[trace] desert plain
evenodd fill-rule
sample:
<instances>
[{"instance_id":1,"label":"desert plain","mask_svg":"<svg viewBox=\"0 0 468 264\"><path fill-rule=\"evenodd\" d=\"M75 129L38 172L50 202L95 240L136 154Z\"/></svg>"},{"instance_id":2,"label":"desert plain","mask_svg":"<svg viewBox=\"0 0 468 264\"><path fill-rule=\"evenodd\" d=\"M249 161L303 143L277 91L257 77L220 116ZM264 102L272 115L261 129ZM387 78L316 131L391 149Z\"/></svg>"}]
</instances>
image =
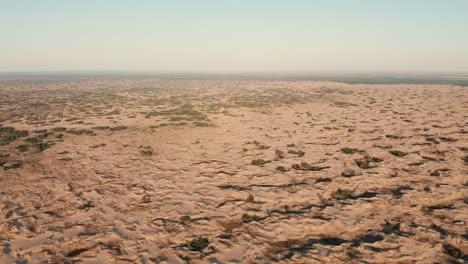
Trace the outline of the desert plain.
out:
<instances>
[{"instance_id":1,"label":"desert plain","mask_svg":"<svg viewBox=\"0 0 468 264\"><path fill-rule=\"evenodd\" d=\"M388 84L349 84L319 81L215 80L167 80L143 78L113 79L75 80L0 80L0 263L462 263L468 260L468 165L468 87L448 85Z\"/></svg>"}]
</instances>

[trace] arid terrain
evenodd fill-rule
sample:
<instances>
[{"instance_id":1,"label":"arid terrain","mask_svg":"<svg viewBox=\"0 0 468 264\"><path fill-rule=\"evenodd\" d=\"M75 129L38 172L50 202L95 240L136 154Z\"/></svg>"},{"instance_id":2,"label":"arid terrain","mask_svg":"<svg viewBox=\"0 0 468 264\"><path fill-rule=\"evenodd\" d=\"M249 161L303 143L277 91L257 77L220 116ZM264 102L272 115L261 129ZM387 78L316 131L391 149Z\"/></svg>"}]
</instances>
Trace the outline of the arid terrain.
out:
<instances>
[{"instance_id":1,"label":"arid terrain","mask_svg":"<svg viewBox=\"0 0 468 264\"><path fill-rule=\"evenodd\" d=\"M0 263L461 263L468 261L468 88L454 85L356 84L310 81L200 80L134 79L55 80L0 80Z\"/></svg>"}]
</instances>

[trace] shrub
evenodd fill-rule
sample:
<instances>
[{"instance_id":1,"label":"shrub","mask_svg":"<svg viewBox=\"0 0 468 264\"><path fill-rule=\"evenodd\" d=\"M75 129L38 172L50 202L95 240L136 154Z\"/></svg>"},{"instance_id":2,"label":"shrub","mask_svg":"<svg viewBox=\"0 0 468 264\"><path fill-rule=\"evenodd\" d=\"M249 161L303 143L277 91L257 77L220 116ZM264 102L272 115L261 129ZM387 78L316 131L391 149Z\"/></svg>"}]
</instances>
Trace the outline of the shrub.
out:
<instances>
[{"instance_id":1,"label":"shrub","mask_svg":"<svg viewBox=\"0 0 468 264\"><path fill-rule=\"evenodd\" d=\"M30 145L23 144L18 146L17 147L18 151L23 152L27 151L30 147Z\"/></svg>"},{"instance_id":2,"label":"shrub","mask_svg":"<svg viewBox=\"0 0 468 264\"><path fill-rule=\"evenodd\" d=\"M191 221L191 217L188 215L183 215L185 216L181 216L180 219L181 222L190 222Z\"/></svg>"},{"instance_id":3,"label":"shrub","mask_svg":"<svg viewBox=\"0 0 468 264\"><path fill-rule=\"evenodd\" d=\"M301 157L305 155L305 152L301 150L296 150L298 151L294 150L288 150L288 154L293 154L298 156Z\"/></svg>"},{"instance_id":4,"label":"shrub","mask_svg":"<svg viewBox=\"0 0 468 264\"><path fill-rule=\"evenodd\" d=\"M342 148L339 150L343 153L348 154L353 154L357 152L359 152L359 150L355 148L351 148L345 147L343 148Z\"/></svg>"},{"instance_id":5,"label":"shrub","mask_svg":"<svg viewBox=\"0 0 468 264\"><path fill-rule=\"evenodd\" d=\"M49 148L53 145L55 144L52 142L41 142L35 145L36 149L40 152L44 151L44 150Z\"/></svg>"},{"instance_id":6,"label":"shrub","mask_svg":"<svg viewBox=\"0 0 468 264\"><path fill-rule=\"evenodd\" d=\"M305 162L301 162L301 164L296 164L292 165L292 168L296 170L311 171L321 171L321 170L330 168L329 166L325 166L321 167L317 166L312 166Z\"/></svg>"},{"instance_id":7,"label":"shrub","mask_svg":"<svg viewBox=\"0 0 468 264\"><path fill-rule=\"evenodd\" d=\"M189 245L189 250L194 251L201 251L209 245L209 241L208 239L203 237L199 237L199 238L192 240Z\"/></svg>"},{"instance_id":8,"label":"shrub","mask_svg":"<svg viewBox=\"0 0 468 264\"><path fill-rule=\"evenodd\" d=\"M399 157L403 157L409 154L407 153L402 151L396 150L391 150L393 151L389 151L389 153L395 156Z\"/></svg>"},{"instance_id":9,"label":"shrub","mask_svg":"<svg viewBox=\"0 0 468 264\"><path fill-rule=\"evenodd\" d=\"M339 200L349 199L353 197L353 192L350 190L344 190L339 188L334 192L331 194L332 198Z\"/></svg>"},{"instance_id":10,"label":"shrub","mask_svg":"<svg viewBox=\"0 0 468 264\"><path fill-rule=\"evenodd\" d=\"M276 171L282 172L286 172L289 170L287 169L283 166L278 166L274 169L276 169Z\"/></svg>"},{"instance_id":11,"label":"shrub","mask_svg":"<svg viewBox=\"0 0 468 264\"><path fill-rule=\"evenodd\" d=\"M56 132L62 132L67 130L67 128L65 127L58 127L51 129Z\"/></svg>"},{"instance_id":12,"label":"shrub","mask_svg":"<svg viewBox=\"0 0 468 264\"><path fill-rule=\"evenodd\" d=\"M254 159L256 160L252 160L251 164L257 166L263 166L263 165L268 163L272 161L269 160L259 159Z\"/></svg>"}]
</instances>

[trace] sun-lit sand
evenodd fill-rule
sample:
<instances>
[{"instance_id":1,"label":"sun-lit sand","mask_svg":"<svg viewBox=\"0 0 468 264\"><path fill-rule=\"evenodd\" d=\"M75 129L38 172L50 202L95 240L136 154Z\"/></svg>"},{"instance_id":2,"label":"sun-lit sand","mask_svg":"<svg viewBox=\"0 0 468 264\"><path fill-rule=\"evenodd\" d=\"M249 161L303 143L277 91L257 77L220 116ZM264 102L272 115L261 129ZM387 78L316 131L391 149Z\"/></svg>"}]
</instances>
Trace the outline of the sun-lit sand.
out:
<instances>
[{"instance_id":1,"label":"sun-lit sand","mask_svg":"<svg viewBox=\"0 0 468 264\"><path fill-rule=\"evenodd\" d=\"M115 80L36 81L0 81L0 88L0 215L0 263L146 263L461 263L468 250L468 166L468 88L446 85L352 85L332 82L212 80L200 81L141 79Z\"/></svg>"}]
</instances>

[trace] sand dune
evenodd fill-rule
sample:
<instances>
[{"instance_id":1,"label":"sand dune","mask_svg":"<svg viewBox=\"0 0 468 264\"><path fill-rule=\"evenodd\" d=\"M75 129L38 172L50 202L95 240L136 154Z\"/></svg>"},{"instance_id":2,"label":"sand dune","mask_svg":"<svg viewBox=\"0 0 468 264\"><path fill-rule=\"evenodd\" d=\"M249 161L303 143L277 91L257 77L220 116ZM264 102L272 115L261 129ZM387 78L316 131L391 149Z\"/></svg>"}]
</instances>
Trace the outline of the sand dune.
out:
<instances>
[{"instance_id":1,"label":"sand dune","mask_svg":"<svg viewBox=\"0 0 468 264\"><path fill-rule=\"evenodd\" d=\"M45 81L4 81L0 82L0 195L0 263L332 263L462 263L467 260L468 182L467 175L468 151L468 88L448 85L350 85L341 83L300 81L205 81L136 79L130 80Z\"/></svg>"}]
</instances>

